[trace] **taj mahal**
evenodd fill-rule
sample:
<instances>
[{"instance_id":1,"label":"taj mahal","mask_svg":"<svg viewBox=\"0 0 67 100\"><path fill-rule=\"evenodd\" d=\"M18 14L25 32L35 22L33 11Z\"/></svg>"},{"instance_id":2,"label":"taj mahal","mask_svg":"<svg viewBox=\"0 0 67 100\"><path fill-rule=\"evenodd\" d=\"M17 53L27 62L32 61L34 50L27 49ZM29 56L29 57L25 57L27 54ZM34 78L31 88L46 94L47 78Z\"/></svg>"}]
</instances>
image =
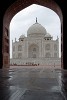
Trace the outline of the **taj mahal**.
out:
<instances>
[{"instance_id":1,"label":"taj mahal","mask_svg":"<svg viewBox=\"0 0 67 100\"><path fill-rule=\"evenodd\" d=\"M32 26L31 25L27 31L27 36L23 35L22 34L19 38L19 41L16 41L16 38L14 42L12 39L12 58L10 60L10 64L13 65L36 65L40 66L38 65L42 66L40 65L47 66L59 66L57 65L61 66L61 58L59 58L59 39L58 37L54 40L50 33L48 33L46 29L39 23L38 22L36 17L36 21Z\"/></svg>"}]
</instances>

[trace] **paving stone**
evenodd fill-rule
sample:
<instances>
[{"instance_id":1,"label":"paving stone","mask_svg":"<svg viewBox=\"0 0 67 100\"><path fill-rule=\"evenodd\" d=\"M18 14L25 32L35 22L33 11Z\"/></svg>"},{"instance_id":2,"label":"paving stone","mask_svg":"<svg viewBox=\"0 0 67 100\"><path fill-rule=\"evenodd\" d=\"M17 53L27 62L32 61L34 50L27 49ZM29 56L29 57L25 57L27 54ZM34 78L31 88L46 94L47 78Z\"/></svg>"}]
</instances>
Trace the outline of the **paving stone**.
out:
<instances>
[{"instance_id":1,"label":"paving stone","mask_svg":"<svg viewBox=\"0 0 67 100\"><path fill-rule=\"evenodd\" d=\"M32 68L28 69L28 68L19 69L15 68L17 69L0 69L0 100L53 100L51 99L56 100L67 100L67 77L66 77L67 75L67 71L65 70L60 70L58 69L59 70L50 69L52 70L48 69L44 69L40 68L40 69L35 68L37 69Z\"/></svg>"}]
</instances>

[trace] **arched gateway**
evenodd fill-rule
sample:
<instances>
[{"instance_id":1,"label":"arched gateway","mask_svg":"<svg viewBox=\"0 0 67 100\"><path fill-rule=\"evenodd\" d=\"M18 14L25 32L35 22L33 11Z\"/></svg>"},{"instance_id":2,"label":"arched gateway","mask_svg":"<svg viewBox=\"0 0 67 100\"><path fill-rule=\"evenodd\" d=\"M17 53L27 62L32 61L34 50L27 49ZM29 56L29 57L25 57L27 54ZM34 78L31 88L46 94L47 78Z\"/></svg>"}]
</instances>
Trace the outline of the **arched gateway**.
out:
<instances>
[{"instance_id":1,"label":"arched gateway","mask_svg":"<svg viewBox=\"0 0 67 100\"><path fill-rule=\"evenodd\" d=\"M29 46L28 53L28 58L38 58L39 56L39 49L38 45L34 44L32 44Z\"/></svg>"},{"instance_id":2,"label":"arched gateway","mask_svg":"<svg viewBox=\"0 0 67 100\"><path fill-rule=\"evenodd\" d=\"M48 1L44 0L46 1L42 0L26 0L28 1L24 0L17 0L11 5L10 5L8 9L7 9L3 18L3 39L2 46L3 44L2 49L3 60L3 64L2 68L7 67L9 67L9 57L10 59L9 55L10 57L9 52L9 35L10 37L9 32L9 28L10 22L14 15L21 10L31 5L32 4L38 4L49 8L53 10L57 13L60 18L61 22L61 27L62 27L61 31L62 29L61 34L62 42L61 40L62 44L62 47L63 45L63 37L62 39L63 31L63 18L61 9L55 1L56 0L46 0ZM63 67L63 46L62 48L62 53L61 51L62 55L61 53L62 57L62 65Z\"/></svg>"}]
</instances>

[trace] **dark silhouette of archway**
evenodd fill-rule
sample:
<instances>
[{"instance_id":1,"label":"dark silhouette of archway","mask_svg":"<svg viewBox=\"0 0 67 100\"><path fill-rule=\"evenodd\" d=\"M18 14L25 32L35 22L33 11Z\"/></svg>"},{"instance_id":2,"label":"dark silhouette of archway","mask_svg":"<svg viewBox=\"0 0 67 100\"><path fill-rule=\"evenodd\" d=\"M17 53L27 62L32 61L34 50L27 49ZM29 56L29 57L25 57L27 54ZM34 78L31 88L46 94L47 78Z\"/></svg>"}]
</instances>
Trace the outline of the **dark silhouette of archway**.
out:
<instances>
[{"instance_id":1,"label":"dark silhouette of archway","mask_svg":"<svg viewBox=\"0 0 67 100\"><path fill-rule=\"evenodd\" d=\"M4 15L3 20L3 33L2 37L3 35L2 40L2 61L1 59L2 63L1 62L2 66L1 68L4 68L9 67L9 57L10 59L9 50L9 34L10 36L9 31L9 26L10 22L14 15L20 11L21 10L33 4L37 4L47 7L51 9L57 13L61 21L61 58L62 64L61 64L64 69L64 64L63 60L64 62L63 57L63 16L62 7L60 4L59 6L60 2L59 4L54 0L44 0L46 1L42 0L26 0L28 1L24 0L15 0L15 2L13 1L14 2L8 5L10 6L5 9L7 9Z\"/></svg>"}]
</instances>

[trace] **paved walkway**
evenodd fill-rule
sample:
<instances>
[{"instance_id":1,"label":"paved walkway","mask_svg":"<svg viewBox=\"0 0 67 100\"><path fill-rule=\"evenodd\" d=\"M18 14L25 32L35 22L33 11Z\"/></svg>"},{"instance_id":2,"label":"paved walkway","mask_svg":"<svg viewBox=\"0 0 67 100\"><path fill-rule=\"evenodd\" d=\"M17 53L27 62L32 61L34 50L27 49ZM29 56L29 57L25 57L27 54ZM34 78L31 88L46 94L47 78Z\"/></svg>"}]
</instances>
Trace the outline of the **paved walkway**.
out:
<instances>
[{"instance_id":1,"label":"paved walkway","mask_svg":"<svg viewBox=\"0 0 67 100\"><path fill-rule=\"evenodd\" d=\"M65 70L58 69L54 69L38 68L13 68L11 69L1 69L0 72L0 100L67 100L67 86L66 88L67 84L67 71Z\"/></svg>"}]
</instances>

